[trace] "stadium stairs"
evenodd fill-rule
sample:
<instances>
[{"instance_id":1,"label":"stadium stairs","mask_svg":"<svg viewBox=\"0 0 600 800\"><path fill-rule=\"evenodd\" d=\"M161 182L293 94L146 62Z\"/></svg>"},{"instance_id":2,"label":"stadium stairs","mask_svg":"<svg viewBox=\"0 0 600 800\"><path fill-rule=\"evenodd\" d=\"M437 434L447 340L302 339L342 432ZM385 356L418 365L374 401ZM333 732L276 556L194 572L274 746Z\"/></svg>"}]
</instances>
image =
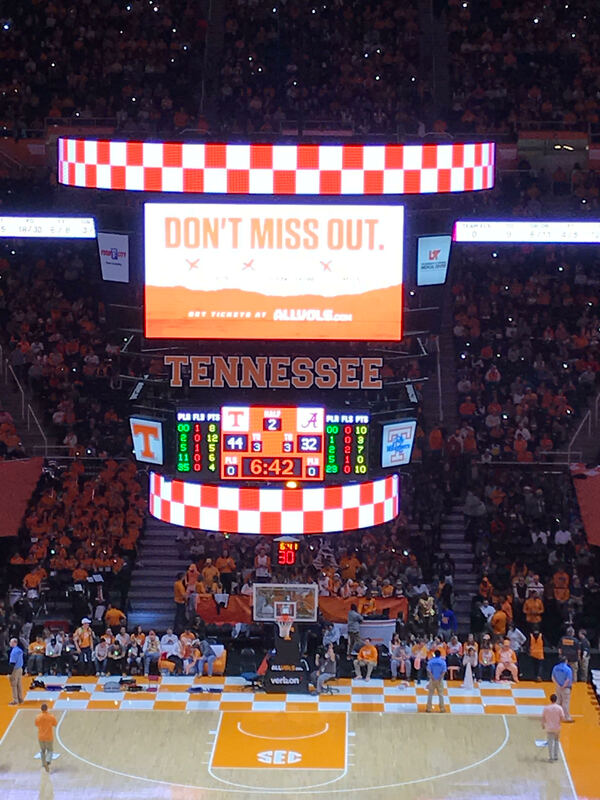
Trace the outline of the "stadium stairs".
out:
<instances>
[{"instance_id":1,"label":"stadium stairs","mask_svg":"<svg viewBox=\"0 0 600 800\"><path fill-rule=\"evenodd\" d=\"M470 542L466 539L464 517L462 511L462 501L455 500L451 512L445 516L441 528L440 549L441 553L448 553L454 561L456 567L454 582L455 587L453 609L457 618L459 633L464 634L470 632L470 609L472 596L477 593L478 587L473 567L473 554Z\"/></svg>"},{"instance_id":2,"label":"stadium stairs","mask_svg":"<svg viewBox=\"0 0 600 800\"><path fill-rule=\"evenodd\" d=\"M160 521L149 515L146 520L145 530L138 553L136 564L133 573L128 598L128 624L132 626L141 625L146 629L150 626L156 626L160 631L173 624L174 616L173 586L177 573L186 570L190 559L180 557L175 537L181 528Z\"/></svg>"},{"instance_id":3,"label":"stadium stairs","mask_svg":"<svg viewBox=\"0 0 600 800\"><path fill-rule=\"evenodd\" d=\"M43 421L43 414L30 395L24 389L24 404L21 394L5 362L2 366L0 385L0 405L3 410L7 411L12 415L16 429L28 457L44 455L44 441L30 413L28 427L28 407L32 408L38 420ZM46 431L49 446L54 443Z\"/></svg>"}]
</instances>

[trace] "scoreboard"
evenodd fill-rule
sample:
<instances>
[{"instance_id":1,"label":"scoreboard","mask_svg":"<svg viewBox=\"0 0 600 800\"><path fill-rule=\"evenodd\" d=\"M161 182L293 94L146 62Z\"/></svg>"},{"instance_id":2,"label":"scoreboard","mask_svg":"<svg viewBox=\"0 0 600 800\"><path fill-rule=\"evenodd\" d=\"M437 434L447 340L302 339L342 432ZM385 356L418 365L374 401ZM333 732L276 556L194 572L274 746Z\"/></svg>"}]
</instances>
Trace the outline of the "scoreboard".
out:
<instances>
[{"instance_id":1,"label":"scoreboard","mask_svg":"<svg viewBox=\"0 0 600 800\"><path fill-rule=\"evenodd\" d=\"M365 411L332 410L313 406L284 406L248 405L213 408L179 408L176 414L176 441L175 472L199 479L216 481L325 481L336 482L365 479L369 472L369 448L370 414Z\"/></svg>"}]
</instances>

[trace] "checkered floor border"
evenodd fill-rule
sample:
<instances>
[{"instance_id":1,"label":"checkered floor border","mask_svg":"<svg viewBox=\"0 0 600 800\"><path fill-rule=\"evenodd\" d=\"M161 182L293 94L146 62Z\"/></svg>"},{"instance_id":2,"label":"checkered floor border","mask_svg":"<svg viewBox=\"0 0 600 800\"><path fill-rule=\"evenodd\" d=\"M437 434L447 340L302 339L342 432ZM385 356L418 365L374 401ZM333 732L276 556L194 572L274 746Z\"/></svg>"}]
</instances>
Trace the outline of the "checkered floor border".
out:
<instances>
[{"instance_id":1,"label":"checkered floor border","mask_svg":"<svg viewBox=\"0 0 600 800\"><path fill-rule=\"evenodd\" d=\"M58 676L41 678L46 685L62 686L61 690L28 690L25 699L27 704L46 702L56 710L108 709L119 710L252 711L288 711L311 710L395 713L412 713L424 710L427 696L426 684L405 684L379 679L370 680L341 679L331 684L337 689L337 693L318 696L290 694L269 694L247 690L244 678L230 676L209 678L165 677L151 682L141 677L137 679L138 684L151 691L129 692L104 692L104 683L118 679L106 677L90 678ZM526 715L540 715L551 690L538 683L523 683L519 684L479 682L473 689L463 689L458 681L446 685L445 694L448 711L457 714L477 714L492 713ZM82 684L83 690L79 692L70 692L64 689L69 684ZM193 686L203 686L203 693L192 693L188 691ZM434 710L438 704L434 699Z\"/></svg>"}]
</instances>

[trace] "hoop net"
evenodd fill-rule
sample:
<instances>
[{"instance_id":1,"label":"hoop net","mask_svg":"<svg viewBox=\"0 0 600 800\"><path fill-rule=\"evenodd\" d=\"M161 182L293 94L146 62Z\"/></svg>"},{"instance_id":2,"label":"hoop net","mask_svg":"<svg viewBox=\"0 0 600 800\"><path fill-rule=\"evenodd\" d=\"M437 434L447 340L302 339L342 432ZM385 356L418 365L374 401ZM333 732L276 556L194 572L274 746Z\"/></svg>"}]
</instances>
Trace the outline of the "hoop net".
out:
<instances>
[{"instance_id":1,"label":"hoop net","mask_svg":"<svg viewBox=\"0 0 600 800\"><path fill-rule=\"evenodd\" d=\"M277 617L276 621L279 629L279 634L281 638L286 640L290 640L290 632L293 621L293 616L286 614Z\"/></svg>"}]
</instances>

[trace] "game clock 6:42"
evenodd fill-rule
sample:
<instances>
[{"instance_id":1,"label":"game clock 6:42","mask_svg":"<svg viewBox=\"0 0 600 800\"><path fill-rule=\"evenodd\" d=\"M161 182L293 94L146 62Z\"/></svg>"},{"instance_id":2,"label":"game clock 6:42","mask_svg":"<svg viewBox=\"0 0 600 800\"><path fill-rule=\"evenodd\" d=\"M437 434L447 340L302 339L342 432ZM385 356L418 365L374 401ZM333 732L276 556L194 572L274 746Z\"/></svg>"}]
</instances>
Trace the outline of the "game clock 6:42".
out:
<instances>
[{"instance_id":1,"label":"game clock 6:42","mask_svg":"<svg viewBox=\"0 0 600 800\"><path fill-rule=\"evenodd\" d=\"M303 477L302 472L303 459L295 457L242 457L242 478L259 478L290 479Z\"/></svg>"}]
</instances>

